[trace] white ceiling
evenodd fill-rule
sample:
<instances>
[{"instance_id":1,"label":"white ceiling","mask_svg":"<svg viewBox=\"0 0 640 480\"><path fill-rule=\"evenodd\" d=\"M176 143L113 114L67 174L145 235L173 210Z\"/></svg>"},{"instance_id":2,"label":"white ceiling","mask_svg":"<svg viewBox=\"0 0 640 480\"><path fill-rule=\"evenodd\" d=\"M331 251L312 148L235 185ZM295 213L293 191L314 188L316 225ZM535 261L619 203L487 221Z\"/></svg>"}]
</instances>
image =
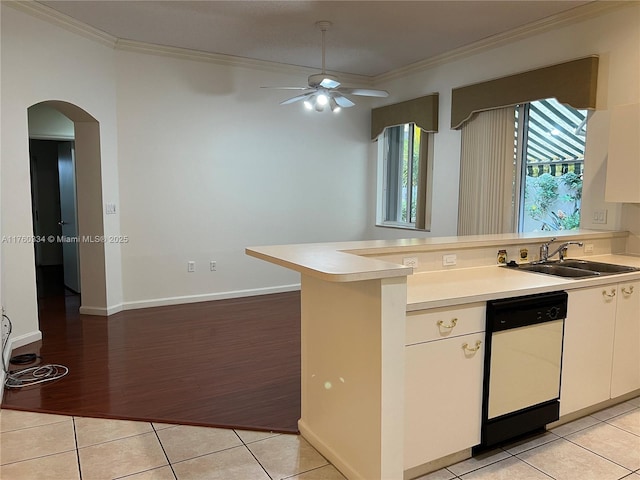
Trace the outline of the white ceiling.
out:
<instances>
[{"instance_id":1,"label":"white ceiling","mask_svg":"<svg viewBox=\"0 0 640 480\"><path fill-rule=\"evenodd\" d=\"M128 40L320 69L322 61L321 50L321 32L314 26L318 20L329 20L334 24L326 36L326 68L331 71L370 76L380 75L563 13L591 2L578 0L456 1L365 1L274 1L240 0L230 1L144 0L140 1L104 0L55 0L39 2L119 39Z\"/></svg>"}]
</instances>

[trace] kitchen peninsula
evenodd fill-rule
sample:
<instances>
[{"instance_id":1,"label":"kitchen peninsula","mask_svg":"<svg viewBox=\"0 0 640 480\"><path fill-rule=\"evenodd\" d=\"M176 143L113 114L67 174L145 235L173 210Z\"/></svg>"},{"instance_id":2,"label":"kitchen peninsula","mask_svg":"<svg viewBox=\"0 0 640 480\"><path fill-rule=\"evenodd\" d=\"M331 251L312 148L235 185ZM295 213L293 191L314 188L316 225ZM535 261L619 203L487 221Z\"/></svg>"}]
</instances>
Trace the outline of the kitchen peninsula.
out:
<instances>
[{"instance_id":1,"label":"kitchen peninsula","mask_svg":"<svg viewBox=\"0 0 640 480\"><path fill-rule=\"evenodd\" d=\"M497 265L497 251L506 249L509 259L519 259L527 251L528 261L535 260L540 245L552 237L535 234L493 235L252 247L246 249L246 254L301 273L301 303L302 407L299 432L350 479L410 479L471 456L471 448L479 443L485 304L487 300L560 290L582 292L603 288L636 291L632 301L639 302L640 271L617 275L574 279L517 271ZM640 256L626 255L627 232L578 231L553 233L562 241L583 241L584 247L570 246L567 255L640 268ZM563 390L561 396L561 416L575 418L596 404L620 401L640 392L639 376L640 360L633 358L629 369L624 359L623 387L614 391L612 378L606 378L606 399L601 392L587 393ZM415 358L408 356L407 346L429 345L429 349L419 353L420 365L414 364ZM637 307L632 314L632 329L640 345L640 314ZM453 355L448 349L452 341L457 341Z\"/></svg>"}]
</instances>

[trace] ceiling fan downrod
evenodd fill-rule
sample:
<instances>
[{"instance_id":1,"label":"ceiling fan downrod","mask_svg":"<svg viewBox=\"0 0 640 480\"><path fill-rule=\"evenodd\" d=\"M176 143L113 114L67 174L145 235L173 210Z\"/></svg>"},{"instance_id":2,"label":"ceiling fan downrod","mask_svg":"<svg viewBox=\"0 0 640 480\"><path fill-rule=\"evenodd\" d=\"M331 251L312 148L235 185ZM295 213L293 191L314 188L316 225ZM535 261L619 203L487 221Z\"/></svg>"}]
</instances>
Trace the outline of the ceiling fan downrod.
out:
<instances>
[{"instance_id":1,"label":"ceiling fan downrod","mask_svg":"<svg viewBox=\"0 0 640 480\"><path fill-rule=\"evenodd\" d=\"M331 28L332 24L330 21L323 20L316 22L315 26L321 30L322 40L322 73L325 74L325 34L327 30Z\"/></svg>"}]
</instances>

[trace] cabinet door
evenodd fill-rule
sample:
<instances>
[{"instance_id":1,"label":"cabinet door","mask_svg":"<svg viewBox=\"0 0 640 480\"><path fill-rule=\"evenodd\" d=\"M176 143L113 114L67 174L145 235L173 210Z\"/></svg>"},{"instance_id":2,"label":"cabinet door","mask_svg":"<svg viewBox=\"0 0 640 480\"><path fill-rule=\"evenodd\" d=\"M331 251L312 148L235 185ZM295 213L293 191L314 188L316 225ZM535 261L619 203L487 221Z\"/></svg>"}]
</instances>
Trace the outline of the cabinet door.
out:
<instances>
[{"instance_id":1,"label":"cabinet door","mask_svg":"<svg viewBox=\"0 0 640 480\"><path fill-rule=\"evenodd\" d=\"M405 383L405 470L479 444L481 428L482 381L484 350L484 333L477 333L447 339L406 346Z\"/></svg>"},{"instance_id":2,"label":"cabinet door","mask_svg":"<svg viewBox=\"0 0 640 480\"><path fill-rule=\"evenodd\" d=\"M610 132L605 191L605 201L610 202L619 202L636 203L640 202L640 183L638 179L640 175L640 143L637 138L640 130L640 103L633 104L616 106L612 109L610 121Z\"/></svg>"},{"instance_id":3,"label":"cabinet door","mask_svg":"<svg viewBox=\"0 0 640 480\"><path fill-rule=\"evenodd\" d=\"M616 397L640 388L640 281L635 282L621 283L618 287L613 362L611 386L611 398Z\"/></svg>"},{"instance_id":4,"label":"cabinet door","mask_svg":"<svg viewBox=\"0 0 640 480\"><path fill-rule=\"evenodd\" d=\"M570 291L568 299L568 310L564 333L560 407L560 414L564 415L609 399L610 392L617 290L615 285Z\"/></svg>"}]
</instances>

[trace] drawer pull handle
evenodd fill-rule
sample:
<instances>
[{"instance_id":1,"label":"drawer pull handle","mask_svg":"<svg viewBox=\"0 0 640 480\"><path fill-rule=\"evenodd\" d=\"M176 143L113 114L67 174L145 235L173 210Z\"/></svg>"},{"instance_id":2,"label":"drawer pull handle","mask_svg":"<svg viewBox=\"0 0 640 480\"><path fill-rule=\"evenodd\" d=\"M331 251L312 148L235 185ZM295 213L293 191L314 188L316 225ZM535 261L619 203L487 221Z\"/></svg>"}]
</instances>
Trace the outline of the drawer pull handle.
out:
<instances>
[{"instance_id":1,"label":"drawer pull handle","mask_svg":"<svg viewBox=\"0 0 640 480\"><path fill-rule=\"evenodd\" d=\"M634 286L632 285L627 288L628 287L622 287L621 291L622 291L623 294L628 296L629 295L633 294L634 288Z\"/></svg>"},{"instance_id":2,"label":"drawer pull handle","mask_svg":"<svg viewBox=\"0 0 640 480\"><path fill-rule=\"evenodd\" d=\"M479 350L482 342L479 340L475 342L475 347L469 347L468 343L465 342L462 346L462 348L466 351L471 352L475 352Z\"/></svg>"},{"instance_id":3,"label":"drawer pull handle","mask_svg":"<svg viewBox=\"0 0 640 480\"><path fill-rule=\"evenodd\" d=\"M457 318L453 318L451 321L451 323L447 325L446 326L442 320L440 320L436 323L439 327L447 329L453 329L456 325L458 320Z\"/></svg>"},{"instance_id":4,"label":"drawer pull handle","mask_svg":"<svg viewBox=\"0 0 640 480\"><path fill-rule=\"evenodd\" d=\"M611 298L615 297L616 293L615 289L611 289L611 292L609 293L606 292L606 290L603 290L602 293L603 297L607 298Z\"/></svg>"}]
</instances>

